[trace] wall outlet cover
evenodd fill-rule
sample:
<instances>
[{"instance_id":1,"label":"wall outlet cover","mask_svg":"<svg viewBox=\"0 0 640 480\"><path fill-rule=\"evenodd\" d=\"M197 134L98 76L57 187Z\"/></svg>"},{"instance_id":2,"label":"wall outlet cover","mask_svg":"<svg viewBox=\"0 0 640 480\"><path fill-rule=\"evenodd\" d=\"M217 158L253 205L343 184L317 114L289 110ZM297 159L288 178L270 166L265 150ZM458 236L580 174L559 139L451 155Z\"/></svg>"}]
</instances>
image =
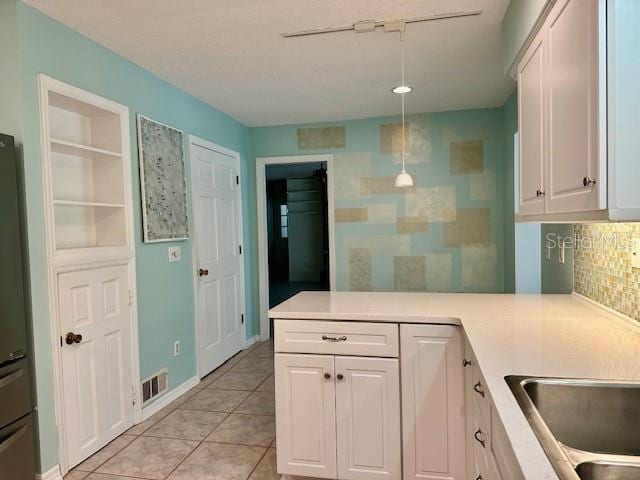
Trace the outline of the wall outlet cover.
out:
<instances>
[{"instance_id":1,"label":"wall outlet cover","mask_svg":"<svg viewBox=\"0 0 640 480\"><path fill-rule=\"evenodd\" d=\"M174 344L174 356L176 356L180 355L181 351L181 346L180 341L175 341Z\"/></svg>"},{"instance_id":2,"label":"wall outlet cover","mask_svg":"<svg viewBox=\"0 0 640 480\"><path fill-rule=\"evenodd\" d=\"M168 247L168 254L169 262L176 262L181 261L181 247L177 246L172 246L174 247Z\"/></svg>"},{"instance_id":3,"label":"wall outlet cover","mask_svg":"<svg viewBox=\"0 0 640 480\"><path fill-rule=\"evenodd\" d=\"M632 268L640 269L640 237L632 239L631 251L630 255L631 255Z\"/></svg>"}]
</instances>

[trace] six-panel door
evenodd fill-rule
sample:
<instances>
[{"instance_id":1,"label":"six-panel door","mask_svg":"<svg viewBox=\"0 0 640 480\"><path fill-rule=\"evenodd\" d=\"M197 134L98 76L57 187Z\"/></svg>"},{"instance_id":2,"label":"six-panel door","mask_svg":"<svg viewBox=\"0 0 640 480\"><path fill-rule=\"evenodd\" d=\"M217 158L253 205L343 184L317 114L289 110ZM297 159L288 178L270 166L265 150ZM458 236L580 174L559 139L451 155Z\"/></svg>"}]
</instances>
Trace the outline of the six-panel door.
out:
<instances>
[{"instance_id":1,"label":"six-panel door","mask_svg":"<svg viewBox=\"0 0 640 480\"><path fill-rule=\"evenodd\" d=\"M60 324L62 338L62 360L64 395L64 416L69 466L73 466L89 456L132 426L133 422L131 343L131 333L128 274L126 266L116 266L59 274L58 281ZM68 344L65 338L70 333Z\"/></svg>"},{"instance_id":2,"label":"six-panel door","mask_svg":"<svg viewBox=\"0 0 640 480\"><path fill-rule=\"evenodd\" d=\"M335 356L338 478L346 480L374 480L379 479L398 480L402 478L400 414L399 368L397 359L368 358Z\"/></svg>"},{"instance_id":3,"label":"six-panel door","mask_svg":"<svg viewBox=\"0 0 640 480\"><path fill-rule=\"evenodd\" d=\"M462 344L460 330L456 326L434 325L400 325L403 445L403 462L404 480L463 480L465 476L465 425L464 384L462 368Z\"/></svg>"},{"instance_id":4,"label":"six-panel door","mask_svg":"<svg viewBox=\"0 0 640 480\"><path fill-rule=\"evenodd\" d=\"M276 353L274 362L275 379L277 462L277 471L282 474L299 475L332 479L337 479L334 357L330 355L288 354Z\"/></svg>"}]
</instances>

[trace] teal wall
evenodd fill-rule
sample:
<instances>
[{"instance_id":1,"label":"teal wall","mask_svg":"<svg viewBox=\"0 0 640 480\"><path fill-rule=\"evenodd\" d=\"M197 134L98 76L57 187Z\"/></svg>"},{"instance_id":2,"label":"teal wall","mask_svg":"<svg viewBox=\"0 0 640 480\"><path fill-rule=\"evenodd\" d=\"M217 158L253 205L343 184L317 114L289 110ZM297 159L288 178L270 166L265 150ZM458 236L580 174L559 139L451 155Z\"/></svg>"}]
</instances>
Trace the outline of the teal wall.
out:
<instances>
[{"instance_id":1,"label":"teal wall","mask_svg":"<svg viewBox=\"0 0 640 480\"><path fill-rule=\"evenodd\" d=\"M20 91L19 58L17 24L17 9L14 1L0 0L0 57L1 61L0 76L0 132L16 137L16 142L20 142L21 138Z\"/></svg>"},{"instance_id":2,"label":"teal wall","mask_svg":"<svg viewBox=\"0 0 640 480\"><path fill-rule=\"evenodd\" d=\"M505 266L504 270L505 274L504 286L505 292L511 293L515 292L516 283L515 278L516 267L515 262L515 226L514 217L515 213L514 190L515 179L514 164L514 134L518 131L517 120L517 95L515 90L502 107L504 172L503 195L504 223L504 250Z\"/></svg>"},{"instance_id":3,"label":"teal wall","mask_svg":"<svg viewBox=\"0 0 640 480\"><path fill-rule=\"evenodd\" d=\"M550 0L511 0L508 6L502 22L502 34L503 62L504 72L508 73L517 55L547 3Z\"/></svg>"},{"instance_id":4,"label":"teal wall","mask_svg":"<svg viewBox=\"0 0 640 480\"><path fill-rule=\"evenodd\" d=\"M135 114L139 112L154 119L236 151L240 152L244 208L255 204L254 183L254 168L249 161L249 129L228 116L216 110L103 47L20 2L16 5L19 42L21 100L27 217L35 356L40 454L40 470L45 471L57 464L57 437L53 406L52 346L49 319L45 253L43 200L39 130L37 74L43 73L128 106L130 110L130 119L137 278L141 377L146 376L164 367L168 367L171 389L196 375L194 324L194 302L191 241L154 244L143 244L141 238L140 200L135 123ZM255 247L246 250L245 267L247 301L248 337L258 333L259 326L251 292L256 291L253 273ZM243 215L245 242L251 246L256 235L255 222L247 215ZM182 262L168 264L166 248L171 245L182 246ZM181 340L183 354L174 358L172 348L174 340ZM187 157L187 180L190 161Z\"/></svg>"},{"instance_id":5,"label":"teal wall","mask_svg":"<svg viewBox=\"0 0 640 480\"><path fill-rule=\"evenodd\" d=\"M336 221L335 228L337 289L342 290L383 290L472 291L501 292L505 291L505 272L505 254L513 255L513 248L505 249L505 237L503 205L509 194L504 191L504 154L503 109L497 108L415 115L409 118L408 160L407 170L415 177L416 190L398 191L393 188L393 179L400 169L399 155L385 151L385 135L389 133L388 125L397 124L399 117L391 117L308 125L304 129L320 129L328 127L346 127L345 147L312 149L298 148L298 125L251 128L251 144L253 157L330 153L336 154L334 164ZM411 222L417 218L425 224L400 225L408 217ZM454 143L461 148L462 156L458 159ZM376 186L366 188L372 180Z\"/></svg>"},{"instance_id":6,"label":"teal wall","mask_svg":"<svg viewBox=\"0 0 640 480\"><path fill-rule=\"evenodd\" d=\"M559 262L558 248L554 248L551 254L551 258L547 261L546 254L546 243L548 238L555 241L559 238L568 237L573 238L573 225L569 224L548 224L542 226L542 237L540 242L542 263L542 293L549 294L565 294L573 292L574 276L574 252L573 248L565 248L565 264Z\"/></svg>"}]
</instances>

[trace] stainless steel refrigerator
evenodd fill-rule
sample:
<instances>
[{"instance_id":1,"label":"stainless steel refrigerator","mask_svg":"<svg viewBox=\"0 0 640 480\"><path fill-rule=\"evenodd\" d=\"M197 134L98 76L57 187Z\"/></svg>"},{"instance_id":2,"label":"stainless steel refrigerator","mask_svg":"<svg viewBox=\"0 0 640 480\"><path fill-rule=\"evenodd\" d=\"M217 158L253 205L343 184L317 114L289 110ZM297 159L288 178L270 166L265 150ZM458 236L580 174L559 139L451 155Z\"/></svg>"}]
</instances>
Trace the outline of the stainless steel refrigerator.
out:
<instances>
[{"instance_id":1,"label":"stainless steel refrigerator","mask_svg":"<svg viewBox=\"0 0 640 480\"><path fill-rule=\"evenodd\" d=\"M26 248L22 241L18 191L17 158L13 137L0 134L0 480L34 480L35 474L32 405L30 390L29 362L24 287L24 256Z\"/></svg>"}]
</instances>

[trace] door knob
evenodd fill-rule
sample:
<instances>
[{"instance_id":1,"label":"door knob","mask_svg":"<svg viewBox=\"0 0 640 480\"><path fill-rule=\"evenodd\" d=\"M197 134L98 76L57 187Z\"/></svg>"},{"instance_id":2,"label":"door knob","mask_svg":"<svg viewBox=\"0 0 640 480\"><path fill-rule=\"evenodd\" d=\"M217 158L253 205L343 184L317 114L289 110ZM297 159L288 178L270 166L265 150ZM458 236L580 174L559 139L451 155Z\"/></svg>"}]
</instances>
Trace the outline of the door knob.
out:
<instances>
[{"instance_id":1,"label":"door knob","mask_svg":"<svg viewBox=\"0 0 640 480\"><path fill-rule=\"evenodd\" d=\"M198 275L202 277L203 276L207 276L209 273L208 269L204 269L200 268L198 271Z\"/></svg>"},{"instance_id":2,"label":"door knob","mask_svg":"<svg viewBox=\"0 0 640 480\"><path fill-rule=\"evenodd\" d=\"M82 335L80 334L75 334L72 332L70 332L66 334L65 338L65 342L67 345L71 345L74 343L81 343L82 341Z\"/></svg>"}]
</instances>

